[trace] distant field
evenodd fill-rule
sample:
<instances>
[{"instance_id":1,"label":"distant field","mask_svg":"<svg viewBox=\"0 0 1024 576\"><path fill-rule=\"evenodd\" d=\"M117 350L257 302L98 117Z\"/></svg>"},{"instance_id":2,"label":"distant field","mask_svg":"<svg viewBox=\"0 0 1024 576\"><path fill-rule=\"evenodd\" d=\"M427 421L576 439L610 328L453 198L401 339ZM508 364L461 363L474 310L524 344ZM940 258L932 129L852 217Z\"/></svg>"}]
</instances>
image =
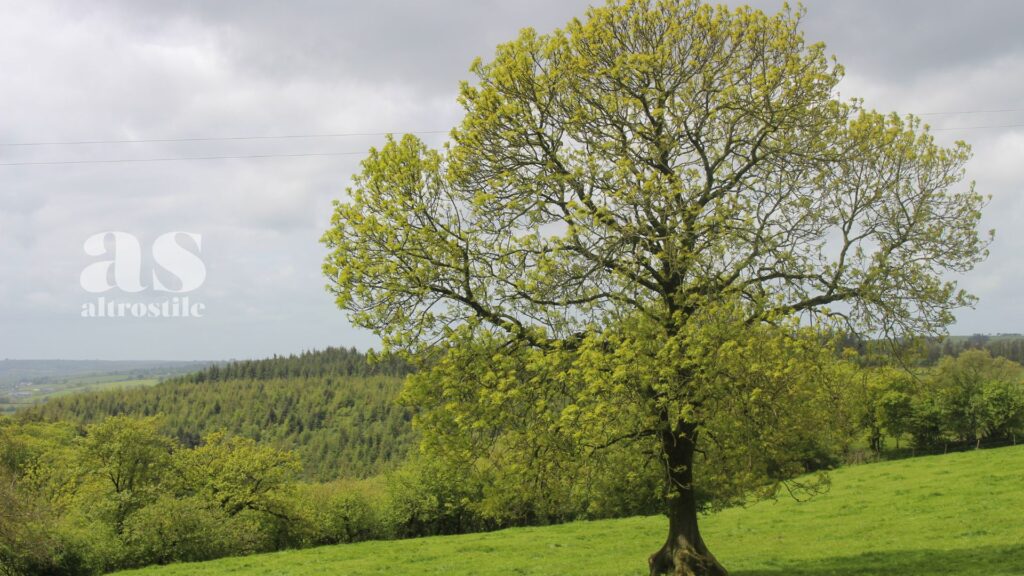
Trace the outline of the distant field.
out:
<instances>
[{"instance_id":1,"label":"distant field","mask_svg":"<svg viewBox=\"0 0 1024 576\"><path fill-rule=\"evenodd\" d=\"M92 391L110 389L130 388L140 386L148 386L157 384L160 380L157 378L145 378L143 379L133 379L117 381L103 381L102 379L94 383L84 384L75 387L71 387L55 392L50 396L61 396L86 391Z\"/></svg>"},{"instance_id":2,"label":"distant field","mask_svg":"<svg viewBox=\"0 0 1024 576\"><path fill-rule=\"evenodd\" d=\"M81 392L123 387L145 386L154 384L163 378L185 374L208 367L211 363L203 361L113 361L91 360L17 360L5 359L0 361L0 414L9 414L19 409L43 402L48 398Z\"/></svg>"},{"instance_id":3,"label":"distant field","mask_svg":"<svg viewBox=\"0 0 1024 576\"><path fill-rule=\"evenodd\" d=\"M831 491L804 504L786 498L711 515L704 521L706 540L734 576L1019 576L1024 574L1024 446L1019 446L850 467L834 473ZM394 574L461 576L535 575L646 576L645 557L659 545L666 523L660 516L508 530L493 533L345 545L158 567L119 573L123 576L248 575L314 576L328 573L355 576Z\"/></svg>"},{"instance_id":4,"label":"distant field","mask_svg":"<svg viewBox=\"0 0 1024 576\"><path fill-rule=\"evenodd\" d=\"M21 391L26 392L30 395L11 398L8 394L9 402L0 402L0 413L12 413L18 409L40 403L49 398L63 396L80 392L154 385L159 382L160 378L143 378L116 380L112 380L110 376L89 376L87 377L75 378L60 382L34 385Z\"/></svg>"}]
</instances>

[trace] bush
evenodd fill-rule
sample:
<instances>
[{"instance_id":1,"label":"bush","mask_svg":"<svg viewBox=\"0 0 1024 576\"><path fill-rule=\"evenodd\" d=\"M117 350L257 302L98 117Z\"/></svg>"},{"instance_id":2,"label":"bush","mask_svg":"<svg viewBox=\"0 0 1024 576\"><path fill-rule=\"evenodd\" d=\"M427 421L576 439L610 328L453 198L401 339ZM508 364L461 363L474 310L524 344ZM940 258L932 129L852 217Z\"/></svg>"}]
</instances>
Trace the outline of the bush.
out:
<instances>
[{"instance_id":1,"label":"bush","mask_svg":"<svg viewBox=\"0 0 1024 576\"><path fill-rule=\"evenodd\" d=\"M179 499L163 496L153 503L132 514L125 522L123 537L129 552L131 564L139 566L154 563L164 564L179 561L198 561L216 558L233 552L240 547L230 541L230 531L226 529L230 519L218 508L214 508L198 498L192 497Z\"/></svg>"},{"instance_id":2,"label":"bush","mask_svg":"<svg viewBox=\"0 0 1024 576\"><path fill-rule=\"evenodd\" d=\"M390 530L382 514L383 498L361 483L337 481L333 483L300 485L296 495L297 509L306 525L304 543L310 545L322 545L355 542L374 539L383 539L390 536Z\"/></svg>"},{"instance_id":3,"label":"bush","mask_svg":"<svg viewBox=\"0 0 1024 576\"><path fill-rule=\"evenodd\" d=\"M488 527L475 511L473 503L481 499L481 490L472 483L473 475L455 466L436 461L421 460L410 460L401 468L387 477L387 496L384 515L391 535L399 538L462 533L479 531Z\"/></svg>"},{"instance_id":4,"label":"bush","mask_svg":"<svg viewBox=\"0 0 1024 576\"><path fill-rule=\"evenodd\" d=\"M247 511L232 515L198 497L174 498L170 496L163 496L151 504L137 511L127 518L122 536L126 549L124 562L120 566L136 566L208 560L225 556L243 555L280 549L276 542L280 528L279 523L263 514Z\"/></svg>"}]
</instances>

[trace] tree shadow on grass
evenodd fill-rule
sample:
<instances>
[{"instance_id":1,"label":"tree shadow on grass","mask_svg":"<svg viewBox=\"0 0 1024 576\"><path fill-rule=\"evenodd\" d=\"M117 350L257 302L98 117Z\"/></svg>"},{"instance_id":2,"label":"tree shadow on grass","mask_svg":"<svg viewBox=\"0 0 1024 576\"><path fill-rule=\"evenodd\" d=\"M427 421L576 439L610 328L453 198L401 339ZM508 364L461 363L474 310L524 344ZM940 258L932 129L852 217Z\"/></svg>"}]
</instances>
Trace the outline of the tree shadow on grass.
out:
<instances>
[{"instance_id":1,"label":"tree shadow on grass","mask_svg":"<svg viewBox=\"0 0 1024 576\"><path fill-rule=\"evenodd\" d=\"M949 576L1009 576L1024 575L1024 543L1006 546L983 546L959 550L916 550L870 553L853 556L828 558L815 561L780 563L777 568L771 568L730 572L734 576Z\"/></svg>"}]
</instances>

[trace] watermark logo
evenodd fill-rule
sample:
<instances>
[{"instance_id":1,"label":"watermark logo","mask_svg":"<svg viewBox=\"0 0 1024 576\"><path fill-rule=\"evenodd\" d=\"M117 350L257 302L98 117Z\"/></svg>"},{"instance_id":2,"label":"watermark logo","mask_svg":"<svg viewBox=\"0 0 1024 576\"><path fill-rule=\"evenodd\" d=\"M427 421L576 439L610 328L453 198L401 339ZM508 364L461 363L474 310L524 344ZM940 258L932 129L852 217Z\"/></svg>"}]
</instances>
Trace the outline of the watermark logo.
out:
<instances>
[{"instance_id":1,"label":"watermark logo","mask_svg":"<svg viewBox=\"0 0 1024 576\"><path fill-rule=\"evenodd\" d=\"M157 237L150 246L151 266L144 268L143 245L135 235L119 231L106 231L92 235L84 241L83 248L87 256L102 258L87 265L81 272L80 283L84 290L93 294L106 294L114 291L133 296L128 300L102 296L82 305L81 317L117 317L158 318L202 317L205 311L204 303L190 301L190 296L182 296L201 287L206 280L206 268L202 258L202 236L196 233L177 231L168 232Z\"/></svg>"}]
</instances>

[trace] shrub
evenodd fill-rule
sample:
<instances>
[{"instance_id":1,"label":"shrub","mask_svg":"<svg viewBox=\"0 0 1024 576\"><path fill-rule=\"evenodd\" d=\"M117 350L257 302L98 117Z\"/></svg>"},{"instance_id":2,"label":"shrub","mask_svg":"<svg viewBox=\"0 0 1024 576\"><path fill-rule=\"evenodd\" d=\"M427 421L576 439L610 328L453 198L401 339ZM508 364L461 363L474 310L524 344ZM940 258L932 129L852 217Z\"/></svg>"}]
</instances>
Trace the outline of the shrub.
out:
<instances>
[{"instance_id":1,"label":"shrub","mask_svg":"<svg viewBox=\"0 0 1024 576\"><path fill-rule=\"evenodd\" d=\"M386 538L391 534L382 514L383 499L366 487L354 482L335 481L331 483L302 485L296 493L297 509L306 524L305 542L310 545L319 545L356 542L366 540Z\"/></svg>"},{"instance_id":2,"label":"shrub","mask_svg":"<svg viewBox=\"0 0 1024 576\"><path fill-rule=\"evenodd\" d=\"M125 522L123 538L129 550L131 564L140 566L153 563L162 564L179 561L197 561L211 559L237 552L246 552L244 543L233 542L230 518L221 510L196 497L176 499L168 496L164 496L129 516Z\"/></svg>"}]
</instances>

